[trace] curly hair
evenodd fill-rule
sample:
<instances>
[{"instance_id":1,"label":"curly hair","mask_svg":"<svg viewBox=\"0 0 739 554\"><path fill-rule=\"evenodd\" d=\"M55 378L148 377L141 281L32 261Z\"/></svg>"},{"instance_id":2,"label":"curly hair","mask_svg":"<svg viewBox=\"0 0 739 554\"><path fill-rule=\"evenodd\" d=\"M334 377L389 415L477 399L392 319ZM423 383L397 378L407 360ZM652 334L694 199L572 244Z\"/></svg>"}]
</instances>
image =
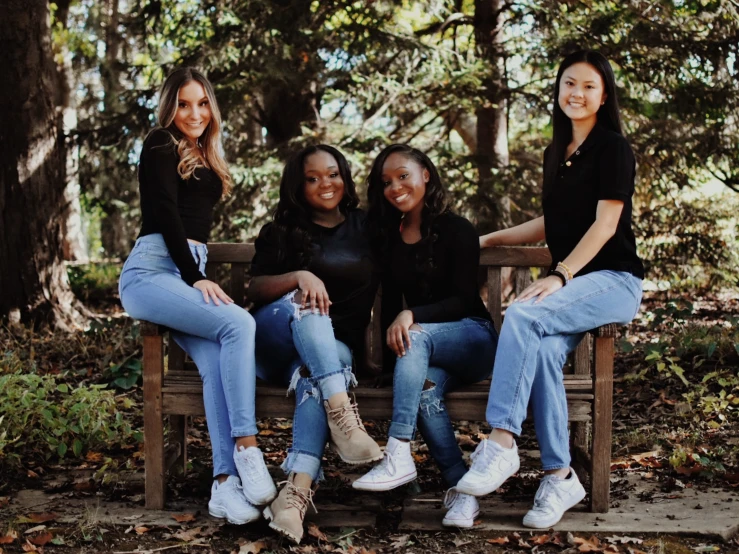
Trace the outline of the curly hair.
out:
<instances>
[{"instance_id":1,"label":"curly hair","mask_svg":"<svg viewBox=\"0 0 739 554\"><path fill-rule=\"evenodd\" d=\"M421 241L417 242L416 270L421 288L428 286L428 276L434 267L433 248L438 236L438 230L434 224L438 216L449 212L447 194L436 167L426 154L406 144L392 144L381 151L373 163L367 180L369 205L367 218L373 247L383 264L388 261L392 244L398 239L400 226L403 215L400 211L389 203L384 194L385 185L382 178L383 168L386 161L391 154L399 154L423 167L429 174L421 217Z\"/></svg>"},{"instance_id":2,"label":"curly hair","mask_svg":"<svg viewBox=\"0 0 739 554\"><path fill-rule=\"evenodd\" d=\"M279 242L279 253L280 261L290 271L306 268L310 264L312 237L310 230L312 219L312 210L305 198L305 179L304 166L308 157L320 151L326 152L336 160L341 178L344 184L344 194L339 206L340 211L345 215L360 204L348 162L342 153L334 147L322 143L303 148L289 159L284 168L280 184L280 197L273 216L274 226Z\"/></svg>"}]
</instances>

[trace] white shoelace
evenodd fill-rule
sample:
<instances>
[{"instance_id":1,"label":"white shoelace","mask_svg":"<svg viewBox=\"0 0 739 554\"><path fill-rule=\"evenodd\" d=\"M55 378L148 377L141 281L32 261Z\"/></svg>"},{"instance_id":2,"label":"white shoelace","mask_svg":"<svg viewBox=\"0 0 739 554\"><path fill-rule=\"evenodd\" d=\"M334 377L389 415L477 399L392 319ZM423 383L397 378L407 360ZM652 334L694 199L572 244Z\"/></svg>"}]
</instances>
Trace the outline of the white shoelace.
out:
<instances>
[{"instance_id":1,"label":"white shoelace","mask_svg":"<svg viewBox=\"0 0 739 554\"><path fill-rule=\"evenodd\" d=\"M448 509L452 507L459 495L459 494L455 487L452 487L447 490L444 497L443 502L444 506Z\"/></svg>"},{"instance_id":2,"label":"white shoelace","mask_svg":"<svg viewBox=\"0 0 739 554\"><path fill-rule=\"evenodd\" d=\"M556 489L553 476L545 476L535 497L534 502L534 509L543 509L549 506L548 500L552 496L557 496Z\"/></svg>"},{"instance_id":3,"label":"white shoelace","mask_svg":"<svg viewBox=\"0 0 739 554\"><path fill-rule=\"evenodd\" d=\"M499 453L494 447L487 447L489 440L483 440L477 447L471 456L472 464L472 469L481 472L485 471L495 459Z\"/></svg>"},{"instance_id":4,"label":"white shoelace","mask_svg":"<svg viewBox=\"0 0 739 554\"><path fill-rule=\"evenodd\" d=\"M459 493L454 486L446 491L443 502L445 507L450 510L460 511L464 512L466 507L474 501L474 497L463 493Z\"/></svg>"},{"instance_id":5,"label":"white shoelace","mask_svg":"<svg viewBox=\"0 0 739 554\"><path fill-rule=\"evenodd\" d=\"M395 460L393 456L389 451L385 450L383 458L381 462L370 471L368 475L374 476L382 473L386 473L392 476L396 475L397 469Z\"/></svg>"},{"instance_id":6,"label":"white shoelace","mask_svg":"<svg viewBox=\"0 0 739 554\"><path fill-rule=\"evenodd\" d=\"M260 457L258 453L254 452L255 453L250 453L242 457L250 471L245 476L253 483L266 478L271 478L264 463L260 463Z\"/></svg>"}]
</instances>

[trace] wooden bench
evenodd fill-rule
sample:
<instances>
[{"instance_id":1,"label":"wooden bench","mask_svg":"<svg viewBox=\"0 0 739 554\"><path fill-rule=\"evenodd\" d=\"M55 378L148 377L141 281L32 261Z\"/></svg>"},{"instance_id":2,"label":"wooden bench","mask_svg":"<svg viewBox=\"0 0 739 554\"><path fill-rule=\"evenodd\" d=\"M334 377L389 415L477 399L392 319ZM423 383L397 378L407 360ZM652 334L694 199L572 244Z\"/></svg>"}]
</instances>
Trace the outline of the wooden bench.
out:
<instances>
[{"instance_id":1,"label":"wooden bench","mask_svg":"<svg viewBox=\"0 0 739 554\"><path fill-rule=\"evenodd\" d=\"M204 416L201 380L193 363L187 362L185 353L171 340L165 357L166 328L142 321L141 332L143 337L145 473L146 508L163 509L165 501L166 470L173 466L185 467L187 462L187 416ZM591 511L605 513L609 508L614 340L615 325L606 325L586 334L565 369L565 385L568 403L573 464L590 481ZM548 249L539 247L497 247L481 251L482 294L498 331L502 322L502 268L513 268L517 280L522 287L529 281L532 267L545 268L551 263ZM216 279L237 303L245 305L246 273L254 253L253 244L209 244L208 278ZM484 421L489 387L489 381L448 393L445 404L453 420ZM392 412L392 388L378 388L361 382L354 390L363 419L390 419ZM258 417L293 417L294 396L286 397L284 388L260 382L257 386L256 411ZM382 337L379 327L379 294L369 331L372 359L380 359ZM169 417L169 446L165 450L164 415Z\"/></svg>"}]
</instances>

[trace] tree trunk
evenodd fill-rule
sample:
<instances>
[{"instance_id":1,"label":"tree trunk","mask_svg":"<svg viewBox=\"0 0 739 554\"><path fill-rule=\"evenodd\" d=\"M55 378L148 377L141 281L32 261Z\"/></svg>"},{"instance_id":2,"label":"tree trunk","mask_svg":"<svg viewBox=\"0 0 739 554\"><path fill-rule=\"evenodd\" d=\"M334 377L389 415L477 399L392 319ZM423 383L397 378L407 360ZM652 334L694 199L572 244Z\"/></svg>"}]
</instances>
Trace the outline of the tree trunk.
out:
<instances>
[{"instance_id":1,"label":"tree trunk","mask_svg":"<svg viewBox=\"0 0 739 554\"><path fill-rule=\"evenodd\" d=\"M7 85L0 89L0 238L0 318L36 324L47 322L70 329L83 321L70 288L62 258L63 224L63 207L65 183L65 157L64 140L55 106L55 88L58 83L52 55L48 0L5 0L0 7L0 34L3 38L4 63L0 65L0 81Z\"/></svg>"},{"instance_id":2,"label":"tree trunk","mask_svg":"<svg viewBox=\"0 0 739 554\"><path fill-rule=\"evenodd\" d=\"M476 154L479 176L477 196L481 209L479 225L499 229L511 226L510 199L505 190L496 190L495 170L509 165L507 126L507 103L505 81L505 60L502 46L503 0L475 0L475 10L474 23L476 44L480 57L489 63L489 71L485 80L483 104L476 111L477 120L476 139Z\"/></svg>"}]
</instances>

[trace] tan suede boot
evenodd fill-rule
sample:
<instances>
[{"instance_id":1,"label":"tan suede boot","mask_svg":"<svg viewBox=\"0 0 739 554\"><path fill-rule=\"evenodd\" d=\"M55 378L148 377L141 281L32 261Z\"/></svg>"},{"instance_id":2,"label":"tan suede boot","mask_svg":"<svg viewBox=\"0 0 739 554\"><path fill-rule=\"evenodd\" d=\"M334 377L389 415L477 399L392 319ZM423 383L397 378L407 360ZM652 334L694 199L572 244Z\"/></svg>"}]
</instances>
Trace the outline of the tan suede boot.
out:
<instances>
[{"instance_id":1,"label":"tan suede boot","mask_svg":"<svg viewBox=\"0 0 739 554\"><path fill-rule=\"evenodd\" d=\"M327 401L323 401L328 417L328 421L331 437L331 445L343 461L349 464L355 465L373 462L383 458L383 454L379 446L368 434L359 416L357 403L349 399L345 404L332 410Z\"/></svg>"},{"instance_id":2,"label":"tan suede boot","mask_svg":"<svg viewBox=\"0 0 739 554\"><path fill-rule=\"evenodd\" d=\"M312 489L297 487L293 482L295 476L291 475L288 480L280 483L284 485L277 497L271 504L264 509L263 515L269 522L270 527L299 545L303 535L303 520L309 503L317 511L312 499L314 493Z\"/></svg>"}]
</instances>

